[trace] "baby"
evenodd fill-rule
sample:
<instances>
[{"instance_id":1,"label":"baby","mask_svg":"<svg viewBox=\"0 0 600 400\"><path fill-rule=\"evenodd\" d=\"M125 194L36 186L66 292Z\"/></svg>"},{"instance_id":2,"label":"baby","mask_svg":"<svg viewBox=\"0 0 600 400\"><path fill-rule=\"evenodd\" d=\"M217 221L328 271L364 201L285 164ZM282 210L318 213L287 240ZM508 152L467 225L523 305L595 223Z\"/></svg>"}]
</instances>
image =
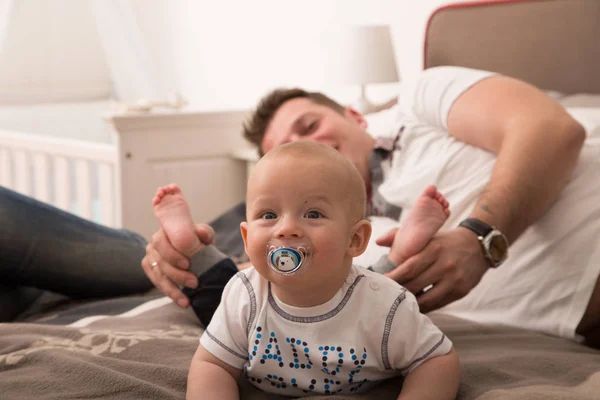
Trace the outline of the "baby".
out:
<instances>
[{"instance_id":1,"label":"baby","mask_svg":"<svg viewBox=\"0 0 600 400\"><path fill-rule=\"evenodd\" d=\"M332 148L306 140L279 146L268 152L257 164L248 182L246 220L240 227L246 250L253 266L240 272L231 279L224 290L221 303L201 338L189 371L187 398L218 399L239 398L237 380L241 374L255 386L267 392L295 397L319 394L351 394L365 390L381 380L400 375L406 376L399 398L422 398L451 399L456 396L459 380L458 357L450 341L419 309L415 298L410 292L387 277L352 264L352 260L366 249L371 233L371 226L365 216L366 198L364 182L355 166ZM178 187L171 185L158 190L153 202L156 215L173 245L185 254L192 254L203 246L196 237L189 209ZM449 215L448 203L434 187L429 187L420 197L400 232L406 239L402 253L408 258L425 246Z\"/></svg>"}]
</instances>

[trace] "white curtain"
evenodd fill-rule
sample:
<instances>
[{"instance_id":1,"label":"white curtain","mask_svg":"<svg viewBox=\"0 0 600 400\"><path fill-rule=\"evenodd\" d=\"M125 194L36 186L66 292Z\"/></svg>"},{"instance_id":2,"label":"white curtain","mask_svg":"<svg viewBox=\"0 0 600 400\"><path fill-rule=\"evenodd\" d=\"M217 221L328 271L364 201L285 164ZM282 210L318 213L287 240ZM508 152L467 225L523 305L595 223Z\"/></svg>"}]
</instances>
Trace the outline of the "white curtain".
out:
<instances>
[{"instance_id":1,"label":"white curtain","mask_svg":"<svg viewBox=\"0 0 600 400\"><path fill-rule=\"evenodd\" d=\"M167 77L156 63L163 62L168 65L170 57L161 53L163 49L151 40L163 40L168 33L165 26L158 26L152 31L140 31L136 16L147 18L146 24L166 21L156 9L144 9L138 4L139 9L132 10L133 0L0 0L0 106L45 103L105 101L112 97L125 103L136 103L141 100L158 102L167 100ZM154 59L149 56L149 50L155 50ZM163 48L170 42L164 40Z\"/></svg>"},{"instance_id":2,"label":"white curtain","mask_svg":"<svg viewBox=\"0 0 600 400\"><path fill-rule=\"evenodd\" d=\"M97 29L113 84L113 88L117 98L122 102L133 103L143 100L158 101L166 99L168 95L166 85L159 77L149 55L144 39L141 35L129 2L121 0L92 0Z\"/></svg>"},{"instance_id":3,"label":"white curtain","mask_svg":"<svg viewBox=\"0 0 600 400\"><path fill-rule=\"evenodd\" d=\"M10 20L10 16L13 8L14 2L13 0L0 0L0 54L2 54L9 25Z\"/></svg>"},{"instance_id":4,"label":"white curtain","mask_svg":"<svg viewBox=\"0 0 600 400\"><path fill-rule=\"evenodd\" d=\"M111 81L95 27L89 0L20 0L16 1L0 0L0 105L9 105L64 102L78 102L108 99L111 93Z\"/></svg>"}]
</instances>

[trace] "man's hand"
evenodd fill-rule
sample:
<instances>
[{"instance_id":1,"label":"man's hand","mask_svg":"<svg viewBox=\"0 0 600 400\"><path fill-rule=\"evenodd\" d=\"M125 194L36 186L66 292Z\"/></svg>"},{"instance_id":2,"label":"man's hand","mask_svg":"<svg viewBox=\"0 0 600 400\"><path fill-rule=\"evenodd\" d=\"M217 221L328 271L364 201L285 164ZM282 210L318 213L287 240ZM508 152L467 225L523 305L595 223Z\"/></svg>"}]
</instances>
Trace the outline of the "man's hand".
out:
<instances>
[{"instance_id":1,"label":"man's hand","mask_svg":"<svg viewBox=\"0 0 600 400\"><path fill-rule=\"evenodd\" d=\"M194 288L199 284L195 275L187 271L190 266L190 260L181 253L174 249L163 230L160 229L152 235L150 243L146 247L146 254L141 263L142 268L148 277L157 288L164 294L169 297L177 304L183 308L189 307L189 299L180 291L179 286L183 286ZM196 232L200 241L205 245L214 244L214 230L209 226L205 224L198 224L196 227ZM154 267L151 264L156 263Z\"/></svg>"},{"instance_id":2,"label":"man's hand","mask_svg":"<svg viewBox=\"0 0 600 400\"><path fill-rule=\"evenodd\" d=\"M477 285L490 265L484 256L477 238L472 232L464 228L456 228L452 230L437 233L425 248L419 253L411 257L386 275L401 284L417 296L421 312L425 313L442 307L465 296ZM394 242L378 240L378 244L391 247L390 256L394 253ZM393 239L394 235L387 234L386 238ZM422 291L431 285L434 286L425 292Z\"/></svg>"}]
</instances>

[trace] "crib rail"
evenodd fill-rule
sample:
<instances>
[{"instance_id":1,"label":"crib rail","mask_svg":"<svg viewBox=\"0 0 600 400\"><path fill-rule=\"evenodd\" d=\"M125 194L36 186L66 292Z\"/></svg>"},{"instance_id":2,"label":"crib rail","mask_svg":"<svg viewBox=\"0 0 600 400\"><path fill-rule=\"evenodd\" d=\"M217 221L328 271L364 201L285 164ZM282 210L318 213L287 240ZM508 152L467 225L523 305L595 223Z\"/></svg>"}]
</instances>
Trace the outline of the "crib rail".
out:
<instances>
[{"instance_id":1,"label":"crib rail","mask_svg":"<svg viewBox=\"0 0 600 400\"><path fill-rule=\"evenodd\" d=\"M112 145L57 138L0 130L0 185L11 189L80 216L108 226L119 227L121 223L119 204L118 157L116 147Z\"/></svg>"}]
</instances>

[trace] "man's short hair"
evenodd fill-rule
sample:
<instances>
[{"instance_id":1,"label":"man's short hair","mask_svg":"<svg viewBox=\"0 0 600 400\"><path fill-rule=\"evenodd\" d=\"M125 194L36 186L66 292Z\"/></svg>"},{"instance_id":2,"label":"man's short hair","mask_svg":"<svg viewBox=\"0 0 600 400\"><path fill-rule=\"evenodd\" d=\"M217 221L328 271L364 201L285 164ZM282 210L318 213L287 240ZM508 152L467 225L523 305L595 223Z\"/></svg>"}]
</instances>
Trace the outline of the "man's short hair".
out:
<instances>
[{"instance_id":1,"label":"man's short hair","mask_svg":"<svg viewBox=\"0 0 600 400\"><path fill-rule=\"evenodd\" d=\"M258 147L260 155L263 155L261 144L270 123L278 109L287 101L298 98L306 98L317 104L328 107L343 115L345 108L335 101L319 92L309 92L299 88L280 88L272 91L262 98L248 120L244 123L243 130L244 137L253 144Z\"/></svg>"}]
</instances>

